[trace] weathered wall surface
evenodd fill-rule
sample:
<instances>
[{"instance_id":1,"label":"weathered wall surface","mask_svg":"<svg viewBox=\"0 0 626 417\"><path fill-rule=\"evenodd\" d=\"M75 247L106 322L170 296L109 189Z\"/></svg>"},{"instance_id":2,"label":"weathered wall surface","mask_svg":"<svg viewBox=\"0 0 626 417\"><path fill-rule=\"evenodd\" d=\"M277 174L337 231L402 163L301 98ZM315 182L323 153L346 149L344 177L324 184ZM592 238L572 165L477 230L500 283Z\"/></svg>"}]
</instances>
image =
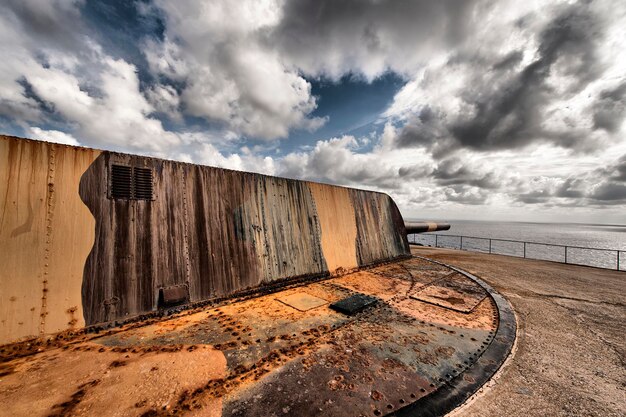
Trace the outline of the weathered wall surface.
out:
<instances>
[{"instance_id":1,"label":"weathered wall surface","mask_svg":"<svg viewBox=\"0 0 626 417\"><path fill-rule=\"evenodd\" d=\"M409 253L409 247L405 232L403 219L395 203L388 195L360 190L352 189L350 191L355 211L357 230L357 256L360 266L366 266L383 260L396 258L399 254Z\"/></svg>"},{"instance_id":2,"label":"weathered wall surface","mask_svg":"<svg viewBox=\"0 0 626 417\"><path fill-rule=\"evenodd\" d=\"M97 157L99 151L18 139L0 136L0 343L5 343L12 340L57 332L65 329L84 326L81 291L85 260L94 242L94 219L88 209L82 202L77 191L81 176Z\"/></svg>"},{"instance_id":3,"label":"weathered wall surface","mask_svg":"<svg viewBox=\"0 0 626 417\"><path fill-rule=\"evenodd\" d=\"M359 266L356 254L357 249L356 244L357 232L355 214L355 208L353 204L349 189L341 187L335 187L322 184L309 182L308 185L314 198L315 205L321 227L321 241L324 258L331 274L346 272L355 269Z\"/></svg>"},{"instance_id":4,"label":"weathered wall surface","mask_svg":"<svg viewBox=\"0 0 626 417\"><path fill-rule=\"evenodd\" d=\"M184 285L190 303L225 296L274 281L306 276L337 274L370 264L409 254L402 218L392 199L384 194L130 155L92 150L18 139L1 138L0 144L0 209L0 262L7 266L1 273L0 311L2 323L1 343L27 336L35 336L72 327L123 319L156 310L159 304L159 288ZM111 168L112 164L149 169L153 176L153 200L111 198Z\"/></svg>"},{"instance_id":5,"label":"weathered wall surface","mask_svg":"<svg viewBox=\"0 0 626 417\"><path fill-rule=\"evenodd\" d=\"M237 291L277 280L306 275L322 274L327 271L320 246L318 225L311 195L306 183L254 174L105 152L87 171L81 184L80 195L94 214L98 239L86 263L83 299L86 320L89 324L118 319L157 309L158 288L177 285L188 285L191 302L229 295ZM154 201L112 199L107 197L108 167L111 163L151 168L155 174Z\"/></svg>"}]
</instances>

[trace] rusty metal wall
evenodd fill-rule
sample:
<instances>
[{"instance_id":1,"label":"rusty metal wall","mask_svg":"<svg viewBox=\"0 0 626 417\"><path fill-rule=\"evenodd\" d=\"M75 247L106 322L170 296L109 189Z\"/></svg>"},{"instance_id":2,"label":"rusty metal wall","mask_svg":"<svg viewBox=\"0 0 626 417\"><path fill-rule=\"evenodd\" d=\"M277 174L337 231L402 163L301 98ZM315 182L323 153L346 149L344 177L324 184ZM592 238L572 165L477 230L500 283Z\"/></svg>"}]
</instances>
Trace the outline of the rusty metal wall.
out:
<instances>
[{"instance_id":1,"label":"rusty metal wall","mask_svg":"<svg viewBox=\"0 0 626 417\"><path fill-rule=\"evenodd\" d=\"M363 266L373 264L382 260L392 259L398 256L409 252L403 219L395 203L388 195L360 190L352 189L351 194L355 211L357 230L357 254L359 265Z\"/></svg>"},{"instance_id":2,"label":"rusty metal wall","mask_svg":"<svg viewBox=\"0 0 626 417\"><path fill-rule=\"evenodd\" d=\"M97 157L101 151L0 136L0 344L26 337L39 336L64 330L84 326L81 291L85 260L94 242L95 221L89 210L82 202L78 194L78 187L81 176Z\"/></svg>"},{"instance_id":3,"label":"rusty metal wall","mask_svg":"<svg viewBox=\"0 0 626 417\"><path fill-rule=\"evenodd\" d=\"M0 165L2 221L3 250L0 254L0 262L9 261L8 255L24 260L0 275L3 294L0 298L2 334L1 343L21 337L43 334L36 324L29 324L27 331L16 332L16 323L31 316L24 308L17 308L4 288L13 289L24 283L31 295L28 306L41 298L42 290L49 300L71 291L73 295L45 313L66 318L70 309L79 319L68 319L72 327L118 320L157 310L160 288L186 285L190 302L231 295L239 291L279 280L341 273L366 265L407 255L409 250L402 218L393 200L385 194L137 156L3 137L0 141ZM112 164L149 168L154 174L154 200L110 199L109 171ZM28 239L14 239L9 235L23 224L33 201L37 202L38 227L29 229ZM73 284L65 289L42 288L43 275L52 271L45 259L55 257L55 280L62 280L71 275ZM63 237L56 240L63 243L62 247L46 245L47 233ZM55 326L43 329L45 334L66 328L55 321ZM50 187L63 196L64 206L50 194ZM56 210L52 215L46 214L51 201ZM22 209L8 208L12 201ZM79 281L82 287L77 300ZM50 176L51 159L54 175Z\"/></svg>"}]
</instances>

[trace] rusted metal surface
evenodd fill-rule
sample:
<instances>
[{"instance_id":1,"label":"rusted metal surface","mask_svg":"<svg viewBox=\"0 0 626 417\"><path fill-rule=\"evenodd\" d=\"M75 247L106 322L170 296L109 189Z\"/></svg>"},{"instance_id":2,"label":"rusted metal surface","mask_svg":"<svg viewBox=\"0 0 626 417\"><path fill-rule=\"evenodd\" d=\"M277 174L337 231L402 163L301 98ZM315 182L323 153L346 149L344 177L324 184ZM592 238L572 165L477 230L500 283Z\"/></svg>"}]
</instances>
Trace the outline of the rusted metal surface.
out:
<instances>
[{"instance_id":1,"label":"rusted metal surface","mask_svg":"<svg viewBox=\"0 0 626 417\"><path fill-rule=\"evenodd\" d=\"M89 210L82 202L77 192L81 176L98 156L100 151L0 136L0 345L26 337L38 336L84 326L81 295L85 259L93 245L95 222Z\"/></svg>"},{"instance_id":2,"label":"rusted metal surface","mask_svg":"<svg viewBox=\"0 0 626 417\"><path fill-rule=\"evenodd\" d=\"M338 276L372 265L408 256L409 250L401 215L392 199L386 194L117 153L54 144L0 135L0 264L4 265L0 278L0 344L98 324L118 323L159 311L160 288L186 285L188 290L187 306L257 290L262 291L279 283Z\"/></svg>"},{"instance_id":3,"label":"rusted metal surface","mask_svg":"<svg viewBox=\"0 0 626 417\"><path fill-rule=\"evenodd\" d=\"M366 308L372 306L379 300L375 297L359 293L357 293L331 304L330 303L330 308L341 313L351 316L356 314L360 312Z\"/></svg>"},{"instance_id":4,"label":"rusted metal surface","mask_svg":"<svg viewBox=\"0 0 626 417\"><path fill-rule=\"evenodd\" d=\"M456 280L458 271L417 258L411 259L288 289L272 294L181 313L170 318L132 324L96 335L80 335L65 341L57 340L48 348L43 344L39 353L25 358L11 358L21 347L4 346L0 350L3 359L0 403L11 415L21 415L28 397L41 397L41 385L54 387L44 399L28 403L29 416L54 414L99 415L114 412L126 415L180 415L243 416L294 415L372 416L405 413L401 415L441 415L443 408L456 405L495 371L508 352L515 332L512 312L503 310L507 303L491 289L472 311L464 313L410 298L421 273L439 272L441 280L452 273ZM352 316L335 312L326 305L300 310L279 301L296 299L304 294L332 303L358 293L366 294L379 300L374 306ZM414 278L387 276L385 271L409 270ZM501 356L490 353L493 345ZM115 404L109 401L114 392Z\"/></svg>"},{"instance_id":5,"label":"rusted metal surface","mask_svg":"<svg viewBox=\"0 0 626 417\"><path fill-rule=\"evenodd\" d=\"M278 297L277 300L283 303L300 311L306 311L328 304L328 301L318 297L313 296L304 292L298 292L296 293L290 294L282 297Z\"/></svg>"},{"instance_id":6,"label":"rusted metal surface","mask_svg":"<svg viewBox=\"0 0 626 417\"><path fill-rule=\"evenodd\" d=\"M344 235L321 225L317 207L329 204L315 201L314 196L324 196L322 190L338 188L319 184L315 185L316 194L312 194L306 182L140 157L105 152L89 168L82 179L80 195L96 217L96 240L92 251L86 262L83 289L83 302L86 322L90 324L106 322L155 310L158 306L154 289L162 286L188 284L191 302L231 295L238 291L272 282L304 276L321 276L331 274L323 251L331 253L336 273L343 258L337 258L329 243L322 247L322 238L327 234L330 240ZM352 245L353 258L363 265L404 256L408 253L408 245L400 227L402 219L393 201L383 194L354 190L341 191L355 201L346 208L351 211L356 225ZM154 201L123 200L106 198L106 173L112 164L148 168L155 172ZM351 261L346 260L345 269L352 269Z\"/></svg>"},{"instance_id":7,"label":"rusted metal surface","mask_svg":"<svg viewBox=\"0 0 626 417\"><path fill-rule=\"evenodd\" d=\"M404 222L398 208L393 200L385 194L373 194L367 191L351 189L350 193L355 209L357 233L357 255L360 266L370 265L383 260L390 260L409 253L409 248L406 233L397 233L398 229L404 231Z\"/></svg>"},{"instance_id":8,"label":"rusted metal surface","mask_svg":"<svg viewBox=\"0 0 626 417\"><path fill-rule=\"evenodd\" d=\"M189 290L187 285L183 284L184 285L179 285L164 287L159 290L159 305L163 306L163 307L180 305L185 303L189 301Z\"/></svg>"},{"instance_id":9,"label":"rusted metal surface","mask_svg":"<svg viewBox=\"0 0 626 417\"><path fill-rule=\"evenodd\" d=\"M465 313L469 312L473 309L487 296L487 292L479 285L473 281L469 281L466 277L459 273L455 273L435 281L417 290L410 293L410 297L418 300L423 301Z\"/></svg>"}]
</instances>

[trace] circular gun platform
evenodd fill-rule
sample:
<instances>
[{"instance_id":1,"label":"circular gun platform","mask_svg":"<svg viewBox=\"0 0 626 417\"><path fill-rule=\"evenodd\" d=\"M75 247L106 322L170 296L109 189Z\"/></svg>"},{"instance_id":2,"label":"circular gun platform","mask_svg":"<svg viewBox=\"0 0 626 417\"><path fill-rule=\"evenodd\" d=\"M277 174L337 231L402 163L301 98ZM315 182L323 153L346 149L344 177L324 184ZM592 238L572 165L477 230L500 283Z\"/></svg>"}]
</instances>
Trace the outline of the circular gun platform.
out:
<instances>
[{"instance_id":1,"label":"circular gun platform","mask_svg":"<svg viewBox=\"0 0 626 417\"><path fill-rule=\"evenodd\" d=\"M511 351L517 326L510 304L483 281L456 268L418 257L411 258L338 277L288 288L281 291L183 312L166 319L151 319L94 335L87 334L30 345L30 355L17 357L27 347L19 345L0 347L0 405L11 415L91 415L314 416L440 416L460 405L495 373Z\"/></svg>"}]
</instances>

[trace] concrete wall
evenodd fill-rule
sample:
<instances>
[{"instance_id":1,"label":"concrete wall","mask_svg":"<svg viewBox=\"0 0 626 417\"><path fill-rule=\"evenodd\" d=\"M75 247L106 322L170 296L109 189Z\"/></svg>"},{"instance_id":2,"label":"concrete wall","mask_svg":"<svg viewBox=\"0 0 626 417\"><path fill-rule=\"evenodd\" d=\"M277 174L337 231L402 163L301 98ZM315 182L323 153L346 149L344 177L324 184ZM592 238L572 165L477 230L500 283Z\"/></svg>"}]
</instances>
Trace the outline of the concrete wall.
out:
<instances>
[{"instance_id":1,"label":"concrete wall","mask_svg":"<svg viewBox=\"0 0 626 417\"><path fill-rule=\"evenodd\" d=\"M158 309L159 288L179 285L187 290L190 302L231 295L237 292L280 280L342 273L363 266L407 255L409 251L401 215L391 198L384 194L130 155L79 148L0 136L0 264L4 265L0 272L0 343L57 332L64 329L126 318ZM154 200L127 200L110 198L110 168L112 164L148 168L153 172Z\"/></svg>"}]
</instances>

